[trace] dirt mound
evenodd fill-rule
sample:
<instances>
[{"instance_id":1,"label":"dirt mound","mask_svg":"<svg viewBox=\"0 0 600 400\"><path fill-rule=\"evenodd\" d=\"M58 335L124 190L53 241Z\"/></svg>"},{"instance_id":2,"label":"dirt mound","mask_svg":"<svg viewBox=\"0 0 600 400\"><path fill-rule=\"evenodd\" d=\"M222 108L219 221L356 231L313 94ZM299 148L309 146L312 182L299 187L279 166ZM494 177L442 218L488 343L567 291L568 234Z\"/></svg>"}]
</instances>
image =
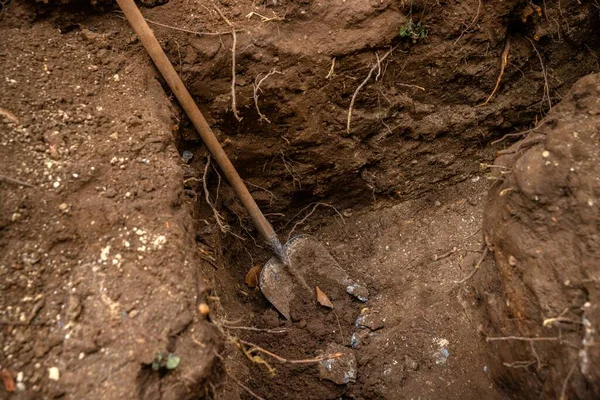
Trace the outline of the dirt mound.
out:
<instances>
[{"instance_id":1,"label":"dirt mound","mask_svg":"<svg viewBox=\"0 0 600 400\"><path fill-rule=\"evenodd\" d=\"M600 124L600 73L580 79L565 97L527 137L509 148L496 160L494 177L498 180L491 189L485 213L484 229L490 247L494 253L496 265L482 290L488 312L489 336L500 337L515 336L523 338L490 342L490 353L495 363L500 364L495 377L500 382L520 389L525 398L572 398L591 399L600 397L600 350L598 346L600 326L600 263L600 217L598 200L600 193L600 146L597 135Z\"/></svg>"}]
</instances>

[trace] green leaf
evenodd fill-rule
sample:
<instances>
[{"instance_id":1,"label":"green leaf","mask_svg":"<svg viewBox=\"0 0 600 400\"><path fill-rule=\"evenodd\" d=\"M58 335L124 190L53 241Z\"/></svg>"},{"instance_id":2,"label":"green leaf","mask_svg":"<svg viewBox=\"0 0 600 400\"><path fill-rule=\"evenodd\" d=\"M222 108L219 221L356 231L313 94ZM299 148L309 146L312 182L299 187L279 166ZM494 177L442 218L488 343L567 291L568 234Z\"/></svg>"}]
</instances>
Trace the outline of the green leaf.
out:
<instances>
[{"instance_id":1,"label":"green leaf","mask_svg":"<svg viewBox=\"0 0 600 400\"><path fill-rule=\"evenodd\" d=\"M177 368L180 363L180 357L177 356L173 354L169 354L168 358L167 359L166 367L168 370L172 370L176 368Z\"/></svg>"}]
</instances>

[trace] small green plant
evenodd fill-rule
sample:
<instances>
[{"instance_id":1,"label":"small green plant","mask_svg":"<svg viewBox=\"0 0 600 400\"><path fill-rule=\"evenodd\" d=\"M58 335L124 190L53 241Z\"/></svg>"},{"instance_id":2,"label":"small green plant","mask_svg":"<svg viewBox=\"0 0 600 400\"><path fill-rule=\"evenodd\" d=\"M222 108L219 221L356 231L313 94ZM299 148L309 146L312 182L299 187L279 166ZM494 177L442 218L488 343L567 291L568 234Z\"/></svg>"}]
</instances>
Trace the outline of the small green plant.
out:
<instances>
[{"instance_id":1,"label":"small green plant","mask_svg":"<svg viewBox=\"0 0 600 400\"><path fill-rule=\"evenodd\" d=\"M156 355L155 359L152 363L152 368L154 371L167 370L172 370L178 367L180 363L180 357L174 354L170 353L166 355L159 351Z\"/></svg>"},{"instance_id":2,"label":"small green plant","mask_svg":"<svg viewBox=\"0 0 600 400\"><path fill-rule=\"evenodd\" d=\"M414 22L411 17L407 23L400 28L399 33L400 38L408 38L412 39L413 43L415 43L419 40L424 39L427 35L427 31L423 25L419 22Z\"/></svg>"}]
</instances>

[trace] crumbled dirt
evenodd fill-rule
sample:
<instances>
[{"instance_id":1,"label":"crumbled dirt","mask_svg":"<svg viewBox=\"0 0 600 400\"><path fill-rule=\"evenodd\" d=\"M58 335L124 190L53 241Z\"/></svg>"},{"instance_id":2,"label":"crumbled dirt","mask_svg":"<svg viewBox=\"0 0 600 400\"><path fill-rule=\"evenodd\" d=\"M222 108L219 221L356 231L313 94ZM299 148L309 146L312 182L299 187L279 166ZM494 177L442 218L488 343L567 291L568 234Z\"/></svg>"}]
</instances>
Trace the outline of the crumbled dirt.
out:
<instances>
[{"instance_id":1,"label":"crumbled dirt","mask_svg":"<svg viewBox=\"0 0 600 400\"><path fill-rule=\"evenodd\" d=\"M60 17L19 24L8 16L24 9L10 7L2 27L0 53L2 76L0 142L1 174L0 207L0 367L9 369L15 378L23 373L15 398L131 398L138 392L141 398L187 398L195 396L213 370L220 341L213 328L195 312L202 286L197 271L191 217L183 197L181 161L172 143L172 118L168 100L156 79L144 54L128 50L132 37L119 20L101 18L88 20L76 30L60 33ZM158 352L181 354L179 371L161 376L150 367ZM59 381L49 380L49 367L59 368ZM28 185L11 182L4 177L20 180Z\"/></svg>"},{"instance_id":2,"label":"crumbled dirt","mask_svg":"<svg viewBox=\"0 0 600 400\"><path fill-rule=\"evenodd\" d=\"M487 311L487 327L490 336L548 337L557 341L535 342L535 350L528 342L510 341L489 343L490 362L500 367L494 370L496 380L519 383L522 398L581 398L598 398L600 391L598 336L600 324L598 302L599 215L598 210L600 148L596 137L600 126L600 75L596 74L582 78L526 139L512 146L495 162L499 167L495 175L498 180L491 189L486 207L484 229L495 256L495 267L489 270L477 291ZM529 366L519 369L502 367L503 363L510 364L520 360Z\"/></svg>"},{"instance_id":3,"label":"crumbled dirt","mask_svg":"<svg viewBox=\"0 0 600 400\"><path fill-rule=\"evenodd\" d=\"M231 111L231 30L208 1L175 1L142 11L263 210L281 235L308 233L322 242L349 276L366 283L371 295L366 305L329 282L321 287L335 306L332 310L302 298L290 322L277 313L258 290L243 283L247 272L270 258L228 185L208 162L202 143L157 74L137 38L110 1L87 2L60 0L49 2L2 2L0 21L1 110L0 317L1 365L19 382L11 398L130 398L155 399L220 398L310 399L507 398L525 391L557 394L555 383L572 364L554 368L552 378L535 385L539 372L524 376L501 365L524 349L485 343L485 334L510 328L472 310L484 300L472 283L489 276L480 272L464 283L483 255L482 216L488 185L479 164L490 164L507 142L493 143L503 135L534 126L581 76L597 71L600 46L598 8L574 0L537 7L528 1L480 2L365 1L237 2L222 0L217 5L237 29L236 94L241 121ZM340 385L321 378L315 360L340 345L356 357L356 382ZM346 130L348 108L353 94L381 56L395 47L356 97L350 130ZM182 360L174 370L152 370L158 355L176 354ZM551 349L543 360L554 366L576 356ZM483 106L495 87L505 50L509 60L496 94ZM526 326L530 335L539 324L539 308L534 308ZM582 377L574 375L569 394L581 396ZM497 282L485 290L501 299L505 289ZM411 26L417 30L414 40L397 35ZM492 271L492 256L482 259L481 271ZM197 309L201 302L210 305L208 320ZM303 363L283 363L268 352ZM49 379L53 366L61 372L58 381ZM222 227L215 222L214 211L223 215ZM276 69L255 91L259 80ZM147 0L144 5L155 6L163 2Z\"/></svg>"}]
</instances>

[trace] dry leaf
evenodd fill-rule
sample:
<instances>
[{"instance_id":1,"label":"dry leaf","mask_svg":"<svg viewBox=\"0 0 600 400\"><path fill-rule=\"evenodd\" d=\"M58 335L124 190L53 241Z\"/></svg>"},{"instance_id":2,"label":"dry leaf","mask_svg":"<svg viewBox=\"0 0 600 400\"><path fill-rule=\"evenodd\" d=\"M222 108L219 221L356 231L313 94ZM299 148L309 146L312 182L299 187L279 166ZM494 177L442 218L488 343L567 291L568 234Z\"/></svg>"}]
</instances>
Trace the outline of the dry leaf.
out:
<instances>
[{"instance_id":1,"label":"dry leaf","mask_svg":"<svg viewBox=\"0 0 600 400\"><path fill-rule=\"evenodd\" d=\"M13 392L15 389L15 382L11 372L6 369L3 369L0 373L0 377L3 381L4 387L7 392Z\"/></svg>"},{"instance_id":2,"label":"dry leaf","mask_svg":"<svg viewBox=\"0 0 600 400\"><path fill-rule=\"evenodd\" d=\"M245 279L245 283L250 287L252 288L256 288L258 286L259 278L260 273L262 268L258 265L251 268L246 275Z\"/></svg>"},{"instance_id":3,"label":"dry leaf","mask_svg":"<svg viewBox=\"0 0 600 400\"><path fill-rule=\"evenodd\" d=\"M317 300L322 306L327 307L333 309L334 307L333 305L325 293L317 286L316 288L316 292Z\"/></svg>"}]
</instances>

